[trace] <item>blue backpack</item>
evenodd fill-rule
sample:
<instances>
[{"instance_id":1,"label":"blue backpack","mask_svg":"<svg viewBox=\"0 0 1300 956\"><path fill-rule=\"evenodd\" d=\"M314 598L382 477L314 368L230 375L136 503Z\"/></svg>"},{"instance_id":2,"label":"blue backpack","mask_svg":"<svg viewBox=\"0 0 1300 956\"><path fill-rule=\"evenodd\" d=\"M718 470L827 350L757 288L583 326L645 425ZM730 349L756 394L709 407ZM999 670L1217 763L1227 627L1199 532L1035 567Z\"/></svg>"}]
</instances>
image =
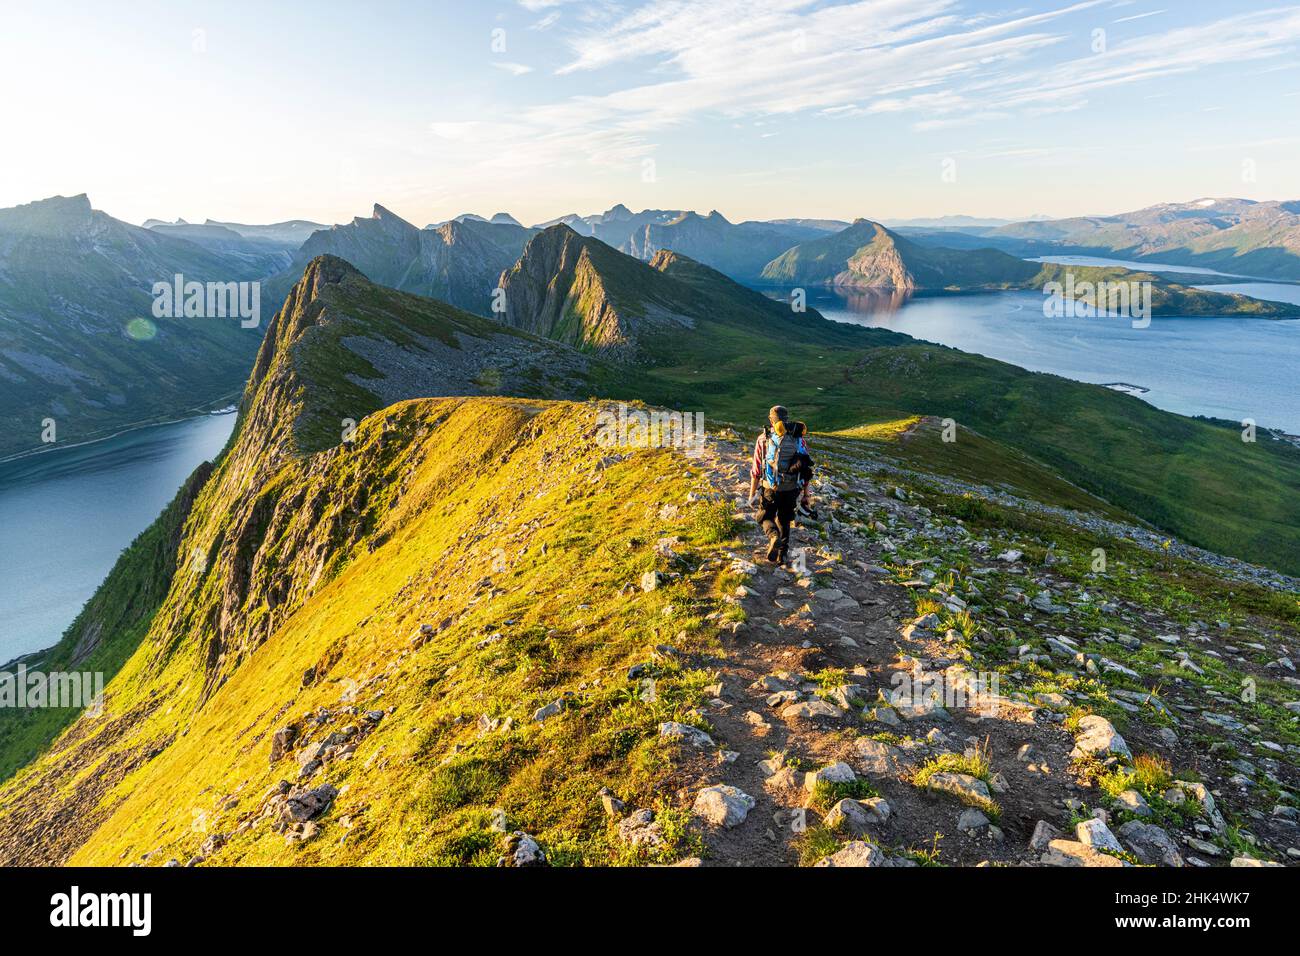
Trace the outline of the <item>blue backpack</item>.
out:
<instances>
[{"instance_id":1,"label":"blue backpack","mask_svg":"<svg viewBox=\"0 0 1300 956\"><path fill-rule=\"evenodd\" d=\"M765 488L775 491L787 491L802 488L804 483L800 474L799 457L808 455L804 441L789 434L779 436L765 430L767 438L764 460L763 475L763 484Z\"/></svg>"}]
</instances>

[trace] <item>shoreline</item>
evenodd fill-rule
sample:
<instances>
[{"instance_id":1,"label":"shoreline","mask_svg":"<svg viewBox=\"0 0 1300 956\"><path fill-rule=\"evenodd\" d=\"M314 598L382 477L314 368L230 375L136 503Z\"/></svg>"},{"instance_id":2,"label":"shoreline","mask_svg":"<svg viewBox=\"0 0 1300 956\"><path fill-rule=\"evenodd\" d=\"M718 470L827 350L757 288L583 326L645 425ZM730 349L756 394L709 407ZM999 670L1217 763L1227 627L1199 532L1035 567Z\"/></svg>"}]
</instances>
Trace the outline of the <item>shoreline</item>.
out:
<instances>
[{"instance_id":1,"label":"shoreline","mask_svg":"<svg viewBox=\"0 0 1300 956\"><path fill-rule=\"evenodd\" d=\"M0 654L5 663L0 663L0 673L10 672L21 664L33 669L41 667L49 654L61 644L79 614L103 583L101 578L75 609L67 624L45 644L27 651L16 652L2 646L4 642L0 641ZM117 430L111 435L69 444L57 445L45 450L56 452L91 446L141 430L237 415L238 405L220 404L218 408L169 420L136 424ZM30 452L0 461L0 466L34 460L44 452ZM0 479L0 493L10 493L10 485ZM46 480L44 476L38 476L37 481ZM159 510L167 505L165 499ZM157 519L155 514L148 522ZM106 575L113 569L110 565ZM176 492L174 488L168 498ZM12 486L19 487L21 483Z\"/></svg>"},{"instance_id":2,"label":"shoreline","mask_svg":"<svg viewBox=\"0 0 1300 956\"><path fill-rule=\"evenodd\" d=\"M205 411L198 407L191 413L178 418L145 421L132 423L104 436L68 443L55 443L22 451L0 458L0 466L54 452L69 450L105 442L143 429L181 423L211 416L238 413L238 403L218 408L209 408ZM210 405L216 405L214 400Z\"/></svg>"}]
</instances>

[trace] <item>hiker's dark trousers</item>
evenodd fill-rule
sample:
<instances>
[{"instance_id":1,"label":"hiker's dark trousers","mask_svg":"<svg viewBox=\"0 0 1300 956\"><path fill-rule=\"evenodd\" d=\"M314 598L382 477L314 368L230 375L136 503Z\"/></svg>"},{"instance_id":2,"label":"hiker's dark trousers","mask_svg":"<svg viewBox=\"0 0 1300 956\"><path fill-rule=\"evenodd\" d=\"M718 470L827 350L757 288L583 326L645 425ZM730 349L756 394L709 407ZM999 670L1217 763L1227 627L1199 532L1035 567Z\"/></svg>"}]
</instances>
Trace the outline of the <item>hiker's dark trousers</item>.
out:
<instances>
[{"instance_id":1,"label":"hiker's dark trousers","mask_svg":"<svg viewBox=\"0 0 1300 956\"><path fill-rule=\"evenodd\" d=\"M765 534L770 538L774 535L778 537L783 550L788 548L792 522L800 493L799 487L785 491L762 490L756 519Z\"/></svg>"}]
</instances>

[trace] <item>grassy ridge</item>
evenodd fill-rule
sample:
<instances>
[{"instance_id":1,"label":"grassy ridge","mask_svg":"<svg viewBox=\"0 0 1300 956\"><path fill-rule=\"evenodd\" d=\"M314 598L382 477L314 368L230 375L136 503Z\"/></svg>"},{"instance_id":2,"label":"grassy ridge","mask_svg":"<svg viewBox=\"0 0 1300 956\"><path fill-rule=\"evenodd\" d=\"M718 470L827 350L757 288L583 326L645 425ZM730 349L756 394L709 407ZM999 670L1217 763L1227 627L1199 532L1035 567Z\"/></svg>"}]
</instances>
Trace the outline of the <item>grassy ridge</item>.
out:
<instances>
[{"instance_id":1,"label":"grassy ridge","mask_svg":"<svg viewBox=\"0 0 1300 956\"><path fill-rule=\"evenodd\" d=\"M339 471L368 477L376 494L401 473L401 493L383 506L379 520L300 607L199 706L192 656L178 653L160 664L151 649L170 640L175 624L162 617L114 686L116 714L131 713L159 693L168 705L83 745L75 760L38 765L0 796L0 817L14 812L52 777L169 739L161 755L121 779L101 800L113 810L71 861L96 864L188 858L212 832L230 837L213 862L255 864L324 863L494 863L499 842L488 807L502 810L510 824L538 834L567 863L628 862L613 841L595 792L607 784L629 801L654 807L673 770L657 727L662 720L699 721L693 710L710 678L652 650L668 642L686 652L711 645L715 626L704 617L719 607L717 572L700 569L691 552L716 540L718 527L686 499L695 482L676 454L649 449L612 463L595 440L595 408L504 399L454 399L404 402L366 420L347 455L296 459L279 474L280 493L294 499L310 485L348 486ZM311 781L341 788L330 838L293 842L258 818L268 787L299 772L296 761L268 762L271 732L290 723L315 739L357 723L372 709L385 715L348 758L330 761ZM659 536L686 526L688 539L674 546L684 558L672 565L654 548ZM634 585L651 568L682 575L647 594ZM625 672L640 663L657 682L653 700ZM531 720L534 710L560 698L566 710L543 723ZM214 496L203 502L192 531L226 505ZM456 449L475 447L483 465L466 469ZM426 643L411 643L422 623L442 626ZM670 858L680 850L672 841L646 859ZM324 708L333 715L323 726L303 718Z\"/></svg>"}]
</instances>

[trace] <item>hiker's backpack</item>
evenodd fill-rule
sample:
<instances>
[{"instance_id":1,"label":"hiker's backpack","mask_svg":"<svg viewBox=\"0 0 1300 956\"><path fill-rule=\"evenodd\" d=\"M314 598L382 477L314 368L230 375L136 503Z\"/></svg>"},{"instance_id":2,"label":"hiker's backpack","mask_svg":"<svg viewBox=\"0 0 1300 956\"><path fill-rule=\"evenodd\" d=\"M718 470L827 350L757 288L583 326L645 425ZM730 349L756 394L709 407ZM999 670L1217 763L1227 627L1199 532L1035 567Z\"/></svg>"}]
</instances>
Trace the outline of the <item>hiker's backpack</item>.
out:
<instances>
[{"instance_id":1,"label":"hiker's backpack","mask_svg":"<svg viewBox=\"0 0 1300 956\"><path fill-rule=\"evenodd\" d=\"M799 473L791 467L801 453L807 453L803 441L789 434L781 436L766 431L767 437L764 461L763 476L764 487L774 491L787 491L802 488Z\"/></svg>"}]
</instances>

